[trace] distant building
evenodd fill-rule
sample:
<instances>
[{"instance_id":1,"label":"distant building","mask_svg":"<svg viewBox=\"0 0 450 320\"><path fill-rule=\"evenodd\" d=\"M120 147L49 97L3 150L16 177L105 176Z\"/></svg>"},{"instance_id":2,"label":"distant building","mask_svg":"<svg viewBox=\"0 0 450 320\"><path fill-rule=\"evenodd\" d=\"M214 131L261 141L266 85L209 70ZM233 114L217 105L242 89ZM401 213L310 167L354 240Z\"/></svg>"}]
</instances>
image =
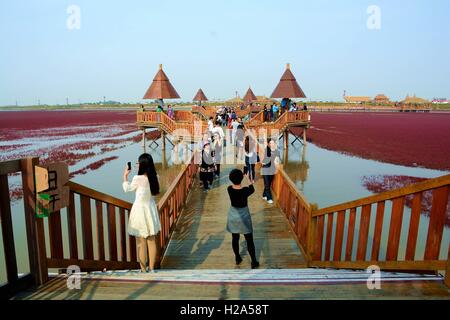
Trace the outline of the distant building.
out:
<instances>
[{"instance_id":1,"label":"distant building","mask_svg":"<svg viewBox=\"0 0 450 320\"><path fill-rule=\"evenodd\" d=\"M450 102L450 100L445 98L434 98L432 101L433 104L449 104Z\"/></svg>"},{"instance_id":2,"label":"distant building","mask_svg":"<svg viewBox=\"0 0 450 320\"><path fill-rule=\"evenodd\" d=\"M269 104L274 102L278 102L274 99L272 99L265 96L256 96L257 98L256 103L265 104Z\"/></svg>"},{"instance_id":3,"label":"distant building","mask_svg":"<svg viewBox=\"0 0 450 320\"><path fill-rule=\"evenodd\" d=\"M390 103L390 99L386 96L384 94L380 94L376 96L373 101L378 104L388 104Z\"/></svg>"},{"instance_id":4,"label":"distant building","mask_svg":"<svg viewBox=\"0 0 450 320\"><path fill-rule=\"evenodd\" d=\"M367 96L344 96L346 103L352 103L357 104L368 103L372 102L372 98Z\"/></svg>"},{"instance_id":5,"label":"distant building","mask_svg":"<svg viewBox=\"0 0 450 320\"><path fill-rule=\"evenodd\" d=\"M414 96L410 97L408 94L405 99L405 100L402 101L403 104L426 104L431 103L427 100L419 97Z\"/></svg>"}]
</instances>

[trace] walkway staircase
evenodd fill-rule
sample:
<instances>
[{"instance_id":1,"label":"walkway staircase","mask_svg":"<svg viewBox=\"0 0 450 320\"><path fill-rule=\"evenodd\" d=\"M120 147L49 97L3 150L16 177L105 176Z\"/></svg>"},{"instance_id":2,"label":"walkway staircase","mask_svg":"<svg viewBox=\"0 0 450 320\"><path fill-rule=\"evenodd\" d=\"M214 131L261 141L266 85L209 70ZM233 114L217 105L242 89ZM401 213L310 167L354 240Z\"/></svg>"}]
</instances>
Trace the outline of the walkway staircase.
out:
<instances>
[{"instance_id":1,"label":"walkway staircase","mask_svg":"<svg viewBox=\"0 0 450 320\"><path fill-rule=\"evenodd\" d=\"M175 111L175 119L172 119L163 112L137 111L137 124L139 128L157 128L161 131L169 135L172 141L182 140L185 141L194 142L200 140L203 134L207 129L207 123L201 120L190 112L186 111Z\"/></svg>"}]
</instances>

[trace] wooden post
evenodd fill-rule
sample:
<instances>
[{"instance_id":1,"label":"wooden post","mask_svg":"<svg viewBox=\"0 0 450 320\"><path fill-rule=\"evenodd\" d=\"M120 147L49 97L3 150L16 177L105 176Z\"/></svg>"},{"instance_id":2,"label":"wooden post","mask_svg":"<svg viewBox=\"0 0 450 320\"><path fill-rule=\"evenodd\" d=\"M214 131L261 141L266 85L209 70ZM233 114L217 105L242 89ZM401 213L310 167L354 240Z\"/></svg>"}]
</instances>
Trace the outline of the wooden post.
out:
<instances>
[{"instance_id":1,"label":"wooden post","mask_svg":"<svg viewBox=\"0 0 450 320\"><path fill-rule=\"evenodd\" d=\"M34 171L34 166L39 165L39 158L28 158L21 160L22 182L23 187L24 207L26 226L27 240L30 265L30 272L34 279L35 285L41 285L48 281L48 273L45 240L43 218L36 218L35 207L36 209L36 201Z\"/></svg>"},{"instance_id":2,"label":"wooden post","mask_svg":"<svg viewBox=\"0 0 450 320\"><path fill-rule=\"evenodd\" d=\"M166 148L166 140L165 142L166 138L166 134L163 130L162 133L162 150L165 150Z\"/></svg>"},{"instance_id":3,"label":"wooden post","mask_svg":"<svg viewBox=\"0 0 450 320\"><path fill-rule=\"evenodd\" d=\"M307 144L306 135L306 127L304 127L303 130L303 142L305 146Z\"/></svg>"},{"instance_id":4,"label":"wooden post","mask_svg":"<svg viewBox=\"0 0 450 320\"><path fill-rule=\"evenodd\" d=\"M143 130L142 133L142 143L143 153L146 153L146 136L145 138L146 133L146 129L145 128L141 129Z\"/></svg>"},{"instance_id":5,"label":"wooden post","mask_svg":"<svg viewBox=\"0 0 450 320\"><path fill-rule=\"evenodd\" d=\"M449 246L447 262L447 266L446 269L444 282L446 286L450 288L450 244Z\"/></svg>"},{"instance_id":6,"label":"wooden post","mask_svg":"<svg viewBox=\"0 0 450 320\"><path fill-rule=\"evenodd\" d=\"M312 210L310 209L308 214L309 216L309 223L307 233L307 247L306 251L307 255L307 259L308 267L311 260L312 261L313 257L315 256L315 252L314 251L315 245L314 241L316 236L317 224L317 219L312 218Z\"/></svg>"},{"instance_id":7,"label":"wooden post","mask_svg":"<svg viewBox=\"0 0 450 320\"><path fill-rule=\"evenodd\" d=\"M283 154L284 162L287 163L288 161L288 157L289 139L289 131L287 130L285 130L283 134L284 145Z\"/></svg>"}]
</instances>

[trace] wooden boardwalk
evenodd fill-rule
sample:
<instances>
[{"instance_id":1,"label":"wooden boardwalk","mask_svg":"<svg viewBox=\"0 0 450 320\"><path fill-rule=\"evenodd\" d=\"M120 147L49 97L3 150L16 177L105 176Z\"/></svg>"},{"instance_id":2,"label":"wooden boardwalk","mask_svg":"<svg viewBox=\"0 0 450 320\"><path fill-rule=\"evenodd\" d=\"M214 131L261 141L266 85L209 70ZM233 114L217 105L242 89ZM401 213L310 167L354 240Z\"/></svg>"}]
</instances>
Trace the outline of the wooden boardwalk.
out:
<instances>
[{"instance_id":1,"label":"wooden boardwalk","mask_svg":"<svg viewBox=\"0 0 450 320\"><path fill-rule=\"evenodd\" d=\"M197 184L195 190L192 191L185 210L179 220L162 262L162 269L211 269L250 268L250 258L246 249L246 242L242 235L240 244L241 254L244 260L239 267L235 265L234 256L231 245L231 234L226 231L227 212L230 205L227 188L230 184L228 177L229 172L237 166L228 166L222 165L221 179L215 181L212 189L205 193ZM306 262L290 229L287 220L275 203L271 205L262 199L263 182L260 178L255 185L256 192L249 199L249 206L252 216L256 254L262 268L299 268L306 267Z\"/></svg>"}]
</instances>

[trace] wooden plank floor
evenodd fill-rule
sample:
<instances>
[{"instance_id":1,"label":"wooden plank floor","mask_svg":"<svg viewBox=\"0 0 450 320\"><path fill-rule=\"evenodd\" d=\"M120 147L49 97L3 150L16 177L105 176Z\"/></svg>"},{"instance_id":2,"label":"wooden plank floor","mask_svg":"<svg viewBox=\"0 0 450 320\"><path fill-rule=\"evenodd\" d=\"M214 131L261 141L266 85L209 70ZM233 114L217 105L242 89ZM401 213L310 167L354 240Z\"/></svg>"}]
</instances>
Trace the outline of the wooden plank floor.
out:
<instances>
[{"instance_id":1,"label":"wooden plank floor","mask_svg":"<svg viewBox=\"0 0 450 320\"><path fill-rule=\"evenodd\" d=\"M231 234L226 231L227 212L230 206L227 188L230 184L228 177L229 172L237 166L223 166L220 180L216 180L212 189L207 192L197 185L192 191L185 210L180 217L173 235L161 265L163 269L215 269L250 268L250 258L247 251L245 239L241 235L240 252L244 260L240 266L235 266L234 257L231 245ZM253 223L256 254L262 268L299 268L306 267L306 262L288 225L287 220L275 203L271 205L262 199L263 182L260 178L255 185L256 192L249 199L249 206Z\"/></svg>"},{"instance_id":2,"label":"wooden plank floor","mask_svg":"<svg viewBox=\"0 0 450 320\"><path fill-rule=\"evenodd\" d=\"M392 282L382 283L380 290L368 290L365 283L339 284L328 284L324 285L316 284L291 285L287 284L252 284L208 283L181 283L114 281L108 280L82 280L80 290L67 290L66 276L59 276L38 289L30 289L22 292L12 299L19 300L39 300L43 299L50 300L75 299L88 300L93 299L106 300L126 300L133 299L157 300L161 299L168 300L204 300L245 299L282 300L291 299L333 299L337 300L368 299L411 299L415 300L440 299L450 300L450 291L442 282L434 281Z\"/></svg>"}]
</instances>

